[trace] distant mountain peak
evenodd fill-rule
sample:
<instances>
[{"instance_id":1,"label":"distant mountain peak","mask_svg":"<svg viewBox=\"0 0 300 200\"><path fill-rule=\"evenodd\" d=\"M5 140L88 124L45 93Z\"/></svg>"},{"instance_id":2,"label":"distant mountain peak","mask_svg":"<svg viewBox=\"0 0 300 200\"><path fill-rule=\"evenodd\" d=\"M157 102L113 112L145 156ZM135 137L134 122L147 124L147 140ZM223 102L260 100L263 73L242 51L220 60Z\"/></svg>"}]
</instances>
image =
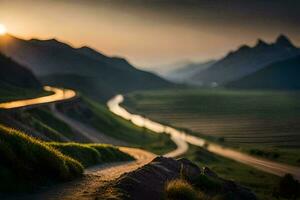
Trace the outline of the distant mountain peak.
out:
<instances>
[{"instance_id":1,"label":"distant mountain peak","mask_svg":"<svg viewBox=\"0 0 300 200\"><path fill-rule=\"evenodd\" d=\"M76 50L84 51L92 53L95 53L103 55L103 54L98 51L97 51L94 49L88 46L83 46L79 48Z\"/></svg>"},{"instance_id":2,"label":"distant mountain peak","mask_svg":"<svg viewBox=\"0 0 300 200\"><path fill-rule=\"evenodd\" d=\"M62 42L55 38L47 39L43 40L34 38L32 39L31 39L28 41L34 44L37 44L49 47L55 47L68 48L72 48L69 44Z\"/></svg>"},{"instance_id":3,"label":"distant mountain peak","mask_svg":"<svg viewBox=\"0 0 300 200\"><path fill-rule=\"evenodd\" d=\"M247 45L244 45L240 46L238 50L241 51L245 51L251 49L251 47Z\"/></svg>"},{"instance_id":4,"label":"distant mountain peak","mask_svg":"<svg viewBox=\"0 0 300 200\"><path fill-rule=\"evenodd\" d=\"M83 46L79 48L77 48L77 52L78 51L83 54L89 56L91 56L95 58L98 57L96 58L100 57L101 59L105 59L109 58L107 56L92 48L88 46Z\"/></svg>"},{"instance_id":5,"label":"distant mountain peak","mask_svg":"<svg viewBox=\"0 0 300 200\"><path fill-rule=\"evenodd\" d=\"M258 39L256 44L255 47L266 47L270 45L261 39Z\"/></svg>"},{"instance_id":6,"label":"distant mountain peak","mask_svg":"<svg viewBox=\"0 0 300 200\"><path fill-rule=\"evenodd\" d=\"M42 40L40 39L32 38L34 39L30 39L29 41L34 42L38 42L49 43L47 44L52 43L62 43L60 42L56 39L54 38Z\"/></svg>"},{"instance_id":7,"label":"distant mountain peak","mask_svg":"<svg viewBox=\"0 0 300 200\"><path fill-rule=\"evenodd\" d=\"M83 47L79 47L78 50L82 49L80 50L86 50L95 52L95 50L88 46L81 46Z\"/></svg>"},{"instance_id":8,"label":"distant mountain peak","mask_svg":"<svg viewBox=\"0 0 300 200\"><path fill-rule=\"evenodd\" d=\"M289 47L294 47L294 46L287 36L286 36L282 34L281 35L280 34L276 40L275 44L277 45Z\"/></svg>"}]
</instances>

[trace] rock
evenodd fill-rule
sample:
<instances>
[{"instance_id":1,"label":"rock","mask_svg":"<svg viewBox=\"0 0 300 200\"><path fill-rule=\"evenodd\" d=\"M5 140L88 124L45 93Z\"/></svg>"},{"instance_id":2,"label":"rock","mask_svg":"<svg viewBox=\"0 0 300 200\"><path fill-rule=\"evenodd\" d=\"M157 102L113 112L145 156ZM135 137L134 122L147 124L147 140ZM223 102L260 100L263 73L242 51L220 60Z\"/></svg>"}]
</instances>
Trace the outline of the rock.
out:
<instances>
[{"instance_id":1,"label":"rock","mask_svg":"<svg viewBox=\"0 0 300 200\"><path fill-rule=\"evenodd\" d=\"M159 156L161 157L157 157L148 164L134 171L124 174L110 185L109 190L123 191L123 195L121 199L141 200L159 200L163 198L165 185L169 181L180 178L183 178L193 185L197 177L205 175L217 181L220 185L219 191L208 191L208 195L212 196L217 195L221 195L227 199L242 200L257 200L256 196L248 189L239 185L232 181L226 180L221 178L215 173L213 171L206 167L202 170L196 165L190 161L184 158L176 160L172 158L168 158Z\"/></svg>"}]
</instances>

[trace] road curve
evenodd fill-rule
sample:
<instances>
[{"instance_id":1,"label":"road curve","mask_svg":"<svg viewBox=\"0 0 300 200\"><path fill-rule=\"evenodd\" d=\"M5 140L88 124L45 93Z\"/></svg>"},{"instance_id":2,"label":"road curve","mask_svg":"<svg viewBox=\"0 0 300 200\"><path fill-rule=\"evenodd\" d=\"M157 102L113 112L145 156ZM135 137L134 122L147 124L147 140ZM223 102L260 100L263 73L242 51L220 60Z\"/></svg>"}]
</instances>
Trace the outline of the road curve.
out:
<instances>
[{"instance_id":1,"label":"road curve","mask_svg":"<svg viewBox=\"0 0 300 200\"><path fill-rule=\"evenodd\" d=\"M163 132L169 134L170 134L172 141L176 144L177 148L174 150L164 155L164 156L169 157L176 157L182 155L187 152L188 148L188 144L187 143L182 136L183 136L180 132L175 129L171 127L165 126L163 125L143 117L142 116L129 113L127 110L120 106L120 103L122 103L124 99L122 95L118 95L113 98L107 102L107 105L110 111L119 116L125 119L130 121L134 124L141 127L144 127L157 133L161 133Z\"/></svg>"},{"instance_id":2,"label":"road curve","mask_svg":"<svg viewBox=\"0 0 300 200\"><path fill-rule=\"evenodd\" d=\"M128 162L121 162L104 164L87 168L85 171L85 176L74 181L55 185L56 186L51 186L37 193L31 194L11 195L2 199L9 200L41 200L39 199L48 200L95 200L97 197L98 191L109 182L117 178L123 174L134 170L150 162L156 155L143 150L134 148L120 147L120 150L133 156L137 160Z\"/></svg>"},{"instance_id":3,"label":"road curve","mask_svg":"<svg viewBox=\"0 0 300 200\"><path fill-rule=\"evenodd\" d=\"M53 87L48 86L44 86L44 90L46 91L53 92L53 94L46 96L35 98L27 99L23 100L19 100L2 103L0 103L0 109L8 109L21 108L23 107L35 105L49 103L68 100L73 98L76 96L76 92L72 90L68 89L61 89Z\"/></svg>"},{"instance_id":4,"label":"road curve","mask_svg":"<svg viewBox=\"0 0 300 200\"><path fill-rule=\"evenodd\" d=\"M1 199L14 200L37 200L41 199L48 200L71 200L76 199L80 200L91 199L89 200L95 199L98 189L107 182L115 179L124 173L132 171L150 162L156 155L141 149L123 147L119 147L120 150L134 157L136 161L111 163L94 166L85 170L85 175L80 179L71 182L60 184L46 188L42 191L32 194L27 194L0 196ZM70 100L76 96L76 92L72 90L61 89L45 86L44 90L55 93L47 96L29 99L12 101L4 103L0 103L0 109L15 109L49 103L62 102L60 101ZM92 142L104 142L119 145L125 145L126 143L116 140L105 135L90 127L68 117L56 109L55 104L52 104L50 108L55 116L69 125L91 141Z\"/></svg>"},{"instance_id":5,"label":"road curve","mask_svg":"<svg viewBox=\"0 0 300 200\"><path fill-rule=\"evenodd\" d=\"M207 141L201 138L194 136L188 134L183 131L180 131L174 128L160 124L149 119L142 117L142 116L129 113L127 110L120 106L124 99L123 95L118 95L108 101L107 105L110 111L123 118L131 121L138 126L144 127L158 133L165 133L171 135L171 139L175 142L177 146L176 150L165 155L165 156L174 157L181 155L188 150L188 143L197 146L204 147L211 152L219 155L239 162L269 173L274 174L278 176L282 176L288 173L292 174L296 179L300 180L300 168L298 167L288 165L254 157L247 154L243 153L227 148L221 146Z\"/></svg>"}]
</instances>

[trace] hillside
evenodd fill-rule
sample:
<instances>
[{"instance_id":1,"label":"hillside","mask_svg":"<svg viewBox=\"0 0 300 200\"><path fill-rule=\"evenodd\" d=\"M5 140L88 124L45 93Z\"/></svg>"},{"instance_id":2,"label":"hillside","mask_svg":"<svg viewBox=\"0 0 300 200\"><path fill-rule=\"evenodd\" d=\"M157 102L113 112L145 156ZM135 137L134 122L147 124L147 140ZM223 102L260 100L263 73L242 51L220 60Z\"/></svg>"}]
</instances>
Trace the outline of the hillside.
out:
<instances>
[{"instance_id":1,"label":"hillside","mask_svg":"<svg viewBox=\"0 0 300 200\"><path fill-rule=\"evenodd\" d=\"M232 88L247 89L272 89L295 90L300 90L300 84L299 80L300 74L300 55L289 59L271 64L266 67L265 68L245 77L229 83L225 86Z\"/></svg>"},{"instance_id":2,"label":"hillside","mask_svg":"<svg viewBox=\"0 0 300 200\"><path fill-rule=\"evenodd\" d=\"M1 67L0 76L0 101L2 101L19 98L20 97L29 97L37 95L42 92L42 87L40 83L30 70L20 65L9 58L0 53L0 69Z\"/></svg>"},{"instance_id":3,"label":"hillside","mask_svg":"<svg viewBox=\"0 0 300 200\"><path fill-rule=\"evenodd\" d=\"M41 85L37 79L34 76L31 71L15 62L11 59L7 57L2 54L0 54L0 65L1 69L0 76L1 85L0 86L1 88L9 85L11 86L30 89L41 89Z\"/></svg>"},{"instance_id":4,"label":"hillside","mask_svg":"<svg viewBox=\"0 0 300 200\"><path fill-rule=\"evenodd\" d=\"M48 40L39 40L35 39L29 40L22 40L9 35L0 38L0 51L16 60L18 62L29 67L45 84L50 84L65 87L69 87L73 89L81 91L91 97L104 100L118 93L124 93L135 90L164 88L171 87L174 85L153 74L136 69L124 59L115 57L111 58L101 54L93 49L87 47L83 47L78 49L74 48L67 44L58 41L54 39Z\"/></svg>"},{"instance_id":5,"label":"hillside","mask_svg":"<svg viewBox=\"0 0 300 200\"><path fill-rule=\"evenodd\" d=\"M0 199L3 192L17 192L35 189L38 187L44 186L60 182L69 181L82 175L84 167L86 167L97 164L102 164L108 162L133 160L132 157L122 152L117 148L109 145L95 144L65 143L47 143L29 136L24 133L0 124L0 156L1 160L0 167Z\"/></svg>"},{"instance_id":6,"label":"hillside","mask_svg":"<svg viewBox=\"0 0 300 200\"><path fill-rule=\"evenodd\" d=\"M290 58L300 54L300 50L291 43L289 39L285 36L281 34L274 43L269 44L259 39L257 43L254 47L250 47L246 45L241 46L238 50L231 52L226 56L222 59L217 62L207 69L200 72L194 75L190 80L197 82L202 82L207 85L211 85L212 83L220 85L228 82L236 80L242 77L253 73L274 62Z\"/></svg>"}]
</instances>

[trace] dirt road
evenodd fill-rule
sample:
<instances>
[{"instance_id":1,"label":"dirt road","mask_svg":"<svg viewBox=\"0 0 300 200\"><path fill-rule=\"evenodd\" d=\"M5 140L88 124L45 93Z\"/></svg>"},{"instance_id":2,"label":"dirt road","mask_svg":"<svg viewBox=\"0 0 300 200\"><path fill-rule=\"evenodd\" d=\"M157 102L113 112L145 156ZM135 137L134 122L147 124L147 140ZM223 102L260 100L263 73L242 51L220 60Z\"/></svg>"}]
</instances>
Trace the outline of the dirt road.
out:
<instances>
[{"instance_id":1,"label":"dirt road","mask_svg":"<svg viewBox=\"0 0 300 200\"><path fill-rule=\"evenodd\" d=\"M120 150L131 155L136 158L136 161L128 162L123 162L107 164L102 165L98 166L94 166L85 170L85 175L81 178L74 181L61 184L47 188L40 192L39 193L22 195L11 197L6 200L90 200L95 199L97 194L97 190L102 186L108 182L113 180L117 178L124 173L134 170L150 162L155 156L155 155L146 151L139 149L123 147L120 147Z\"/></svg>"}]
</instances>

